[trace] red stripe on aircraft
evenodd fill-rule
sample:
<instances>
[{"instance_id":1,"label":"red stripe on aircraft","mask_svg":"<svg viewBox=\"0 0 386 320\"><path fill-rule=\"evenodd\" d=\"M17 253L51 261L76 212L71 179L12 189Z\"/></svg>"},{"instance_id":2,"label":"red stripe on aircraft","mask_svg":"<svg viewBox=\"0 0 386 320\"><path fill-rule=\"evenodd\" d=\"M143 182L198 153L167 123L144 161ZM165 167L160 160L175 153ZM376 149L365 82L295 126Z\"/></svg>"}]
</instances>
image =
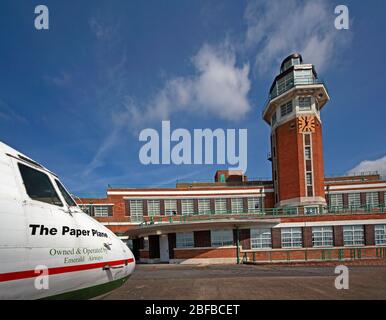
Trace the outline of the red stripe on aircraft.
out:
<instances>
[{"instance_id":1,"label":"red stripe on aircraft","mask_svg":"<svg viewBox=\"0 0 386 320\"><path fill-rule=\"evenodd\" d=\"M73 272L102 268L108 266L112 267L114 266L123 265L127 263L133 263L135 259L131 258L129 259L112 261L106 262L87 264L83 264L68 266L60 267L48 268L48 275L52 275ZM25 271L20 271L16 272L4 273L0 274L0 282L24 279L36 277L42 274L41 270L29 270Z\"/></svg>"}]
</instances>

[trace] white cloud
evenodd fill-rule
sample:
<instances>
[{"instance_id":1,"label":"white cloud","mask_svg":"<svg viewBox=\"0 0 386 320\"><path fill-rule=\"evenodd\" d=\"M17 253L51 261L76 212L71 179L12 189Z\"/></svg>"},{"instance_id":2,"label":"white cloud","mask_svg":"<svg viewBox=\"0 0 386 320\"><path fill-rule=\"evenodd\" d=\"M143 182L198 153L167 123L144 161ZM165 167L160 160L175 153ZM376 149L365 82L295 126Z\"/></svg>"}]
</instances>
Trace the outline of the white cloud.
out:
<instances>
[{"instance_id":1,"label":"white cloud","mask_svg":"<svg viewBox=\"0 0 386 320\"><path fill-rule=\"evenodd\" d=\"M363 161L360 163L355 167L348 172L348 173L369 172L376 171L382 176L386 178L386 156L376 160L367 160Z\"/></svg>"},{"instance_id":2,"label":"white cloud","mask_svg":"<svg viewBox=\"0 0 386 320\"><path fill-rule=\"evenodd\" d=\"M335 6L331 2L320 0L309 1L299 0L287 0L283 1L253 1L249 2L244 14L247 25L245 44L248 49L258 49L258 54L255 62L258 72L263 73L270 71L274 67L276 72L282 60L291 53L297 52L301 53L305 61L315 64L318 70L325 68L333 54L336 54L339 47L344 45L350 38L348 31L339 31L335 29L334 24L335 19L334 10Z\"/></svg>"},{"instance_id":3,"label":"white cloud","mask_svg":"<svg viewBox=\"0 0 386 320\"><path fill-rule=\"evenodd\" d=\"M176 112L188 112L202 115L209 114L218 118L228 120L240 120L251 108L248 98L248 95L251 85L249 78L249 65L245 64L239 68L236 64L236 57L233 49L228 45L224 45L216 47L205 44L201 48L197 54L191 59L196 72L195 75L183 77L177 77L167 80L163 87L159 90L149 103L142 105L137 105L130 98L126 105L127 109L130 113L134 124L143 124L143 122L158 121L164 119L169 119Z\"/></svg>"}]
</instances>

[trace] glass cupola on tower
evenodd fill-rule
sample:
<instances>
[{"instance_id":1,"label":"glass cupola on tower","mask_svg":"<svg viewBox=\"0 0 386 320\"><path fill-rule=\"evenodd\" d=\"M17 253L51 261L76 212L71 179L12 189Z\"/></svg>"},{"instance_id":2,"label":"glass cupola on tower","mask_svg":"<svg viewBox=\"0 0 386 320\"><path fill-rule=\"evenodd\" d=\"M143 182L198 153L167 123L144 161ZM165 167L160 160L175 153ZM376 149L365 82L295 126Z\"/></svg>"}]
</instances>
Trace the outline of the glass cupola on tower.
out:
<instances>
[{"instance_id":1,"label":"glass cupola on tower","mask_svg":"<svg viewBox=\"0 0 386 320\"><path fill-rule=\"evenodd\" d=\"M308 64L303 64L303 60L300 54L296 53L289 56L282 62L280 69L280 73L275 79L271 87L270 92L269 98L270 100L275 98L297 85L305 85L318 83L317 79L317 75L312 65Z\"/></svg>"}]
</instances>

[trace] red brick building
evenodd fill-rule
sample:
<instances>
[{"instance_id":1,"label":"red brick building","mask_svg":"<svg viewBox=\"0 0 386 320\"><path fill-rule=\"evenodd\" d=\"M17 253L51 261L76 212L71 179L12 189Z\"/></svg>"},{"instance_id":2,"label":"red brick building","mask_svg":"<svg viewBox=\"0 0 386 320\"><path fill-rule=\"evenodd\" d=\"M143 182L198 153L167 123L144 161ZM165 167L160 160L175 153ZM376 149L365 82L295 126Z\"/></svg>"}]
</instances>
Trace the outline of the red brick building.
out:
<instances>
[{"instance_id":1,"label":"red brick building","mask_svg":"<svg viewBox=\"0 0 386 320\"><path fill-rule=\"evenodd\" d=\"M241 171L217 170L214 182L202 183L177 183L176 188L140 189L127 188L121 189L109 188L105 199L82 199L81 204L85 211L107 226L131 246L139 262L202 263L270 262L311 261L384 258L386 254L386 215L385 210L386 182L376 173L363 173L355 175L338 177L324 177L321 110L330 99L325 85L319 81L313 65L304 64L299 53L285 58L270 90L269 100L263 112L263 118L271 127L271 141L272 181L249 181Z\"/></svg>"}]
</instances>

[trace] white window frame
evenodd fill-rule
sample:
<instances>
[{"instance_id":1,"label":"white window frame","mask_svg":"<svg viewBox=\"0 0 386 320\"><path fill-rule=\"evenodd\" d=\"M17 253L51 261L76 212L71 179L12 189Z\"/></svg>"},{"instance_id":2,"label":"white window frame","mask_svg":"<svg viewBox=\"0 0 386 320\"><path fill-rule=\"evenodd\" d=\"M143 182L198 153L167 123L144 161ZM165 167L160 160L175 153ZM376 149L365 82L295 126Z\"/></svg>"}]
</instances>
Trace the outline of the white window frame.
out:
<instances>
[{"instance_id":1,"label":"white window frame","mask_svg":"<svg viewBox=\"0 0 386 320\"><path fill-rule=\"evenodd\" d=\"M192 199L181 199L181 214L184 215L194 215L194 200Z\"/></svg>"},{"instance_id":2,"label":"white window frame","mask_svg":"<svg viewBox=\"0 0 386 320\"><path fill-rule=\"evenodd\" d=\"M93 205L94 209L94 217L108 217L109 215L109 206L105 205Z\"/></svg>"},{"instance_id":3,"label":"white window frame","mask_svg":"<svg viewBox=\"0 0 386 320\"><path fill-rule=\"evenodd\" d=\"M272 240L271 229L267 228L253 228L255 229L250 229L250 237L251 249L271 249L272 247Z\"/></svg>"},{"instance_id":4,"label":"white window frame","mask_svg":"<svg viewBox=\"0 0 386 320\"><path fill-rule=\"evenodd\" d=\"M293 111L293 101L291 100L287 102L280 106L280 117L282 118L292 113Z\"/></svg>"},{"instance_id":5,"label":"white window frame","mask_svg":"<svg viewBox=\"0 0 386 320\"><path fill-rule=\"evenodd\" d=\"M291 227L287 228L281 228L281 238L282 248L301 248L303 245L302 228L300 227Z\"/></svg>"},{"instance_id":6,"label":"white window frame","mask_svg":"<svg viewBox=\"0 0 386 320\"><path fill-rule=\"evenodd\" d=\"M138 199L131 199L130 202L130 213L131 221L136 222L142 222L143 220L143 201Z\"/></svg>"},{"instance_id":7,"label":"white window frame","mask_svg":"<svg viewBox=\"0 0 386 320\"><path fill-rule=\"evenodd\" d=\"M343 236L344 246L364 246L365 244L364 231L364 226L362 225L349 225L347 226L343 226Z\"/></svg>"},{"instance_id":8,"label":"white window frame","mask_svg":"<svg viewBox=\"0 0 386 320\"><path fill-rule=\"evenodd\" d=\"M303 97L299 97L298 100L299 111L308 111L312 109L312 98L309 96L305 96ZM309 100L309 104L308 106L308 102Z\"/></svg>"},{"instance_id":9,"label":"white window frame","mask_svg":"<svg viewBox=\"0 0 386 320\"><path fill-rule=\"evenodd\" d=\"M333 247L334 243L333 231L333 227L331 226L322 226L320 227L312 227L312 239L313 247Z\"/></svg>"},{"instance_id":10,"label":"white window frame","mask_svg":"<svg viewBox=\"0 0 386 320\"><path fill-rule=\"evenodd\" d=\"M262 212L263 208L262 207L262 201L263 203L262 197L249 197L247 198L248 208L248 213L258 213ZM256 208L256 203L258 206L258 208Z\"/></svg>"},{"instance_id":11,"label":"white window frame","mask_svg":"<svg viewBox=\"0 0 386 320\"><path fill-rule=\"evenodd\" d=\"M330 194L329 197L329 203L330 207L335 208L343 208L343 194L339 193L335 193L337 194Z\"/></svg>"},{"instance_id":12,"label":"white window frame","mask_svg":"<svg viewBox=\"0 0 386 320\"><path fill-rule=\"evenodd\" d=\"M178 214L177 205L177 200L175 199L166 199L165 198L164 203L165 213L164 211L165 216L173 216L173 210L176 214L176 215Z\"/></svg>"},{"instance_id":13,"label":"white window frame","mask_svg":"<svg viewBox=\"0 0 386 320\"><path fill-rule=\"evenodd\" d=\"M348 196L348 206L351 207L360 207L361 205L361 197L360 193L349 193Z\"/></svg>"},{"instance_id":14,"label":"white window frame","mask_svg":"<svg viewBox=\"0 0 386 320\"><path fill-rule=\"evenodd\" d=\"M194 233L192 232L180 232L176 233L176 248L194 248Z\"/></svg>"},{"instance_id":15,"label":"white window frame","mask_svg":"<svg viewBox=\"0 0 386 320\"><path fill-rule=\"evenodd\" d=\"M308 207L304 207L304 213L307 215L319 214L319 207L317 206L306 206Z\"/></svg>"},{"instance_id":16,"label":"white window frame","mask_svg":"<svg viewBox=\"0 0 386 320\"><path fill-rule=\"evenodd\" d=\"M210 215L211 213L211 201L210 199L202 198L203 199L198 199L198 214L201 215Z\"/></svg>"},{"instance_id":17,"label":"white window frame","mask_svg":"<svg viewBox=\"0 0 386 320\"><path fill-rule=\"evenodd\" d=\"M375 207L379 206L379 196L378 192L366 192L366 205L373 207Z\"/></svg>"},{"instance_id":18,"label":"white window frame","mask_svg":"<svg viewBox=\"0 0 386 320\"><path fill-rule=\"evenodd\" d=\"M150 199L148 201L147 199L147 204L148 216L152 217L156 216L160 216L160 200Z\"/></svg>"},{"instance_id":19,"label":"white window frame","mask_svg":"<svg viewBox=\"0 0 386 320\"><path fill-rule=\"evenodd\" d=\"M212 247L216 247L233 246L233 230L231 229L222 229L218 230L212 230L210 231L211 235L211 245Z\"/></svg>"},{"instance_id":20,"label":"white window frame","mask_svg":"<svg viewBox=\"0 0 386 320\"><path fill-rule=\"evenodd\" d=\"M382 224L378 225L375 225L374 227L375 245L386 245L386 224Z\"/></svg>"},{"instance_id":21,"label":"white window frame","mask_svg":"<svg viewBox=\"0 0 386 320\"><path fill-rule=\"evenodd\" d=\"M244 207L243 198L231 198L231 213L234 214L240 214L244 213Z\"/></svg>"},{"instance_id":22,"label":"white window frame","mask_svg":"<svg viewBox=\"0 0 386 320\"><path fill-rule=\"evenodd\" d=\"M227 208L227 199L225 198L219 198L215 199L215 214L226 214L228 213Z\"/></svg>"}]
</instances>

